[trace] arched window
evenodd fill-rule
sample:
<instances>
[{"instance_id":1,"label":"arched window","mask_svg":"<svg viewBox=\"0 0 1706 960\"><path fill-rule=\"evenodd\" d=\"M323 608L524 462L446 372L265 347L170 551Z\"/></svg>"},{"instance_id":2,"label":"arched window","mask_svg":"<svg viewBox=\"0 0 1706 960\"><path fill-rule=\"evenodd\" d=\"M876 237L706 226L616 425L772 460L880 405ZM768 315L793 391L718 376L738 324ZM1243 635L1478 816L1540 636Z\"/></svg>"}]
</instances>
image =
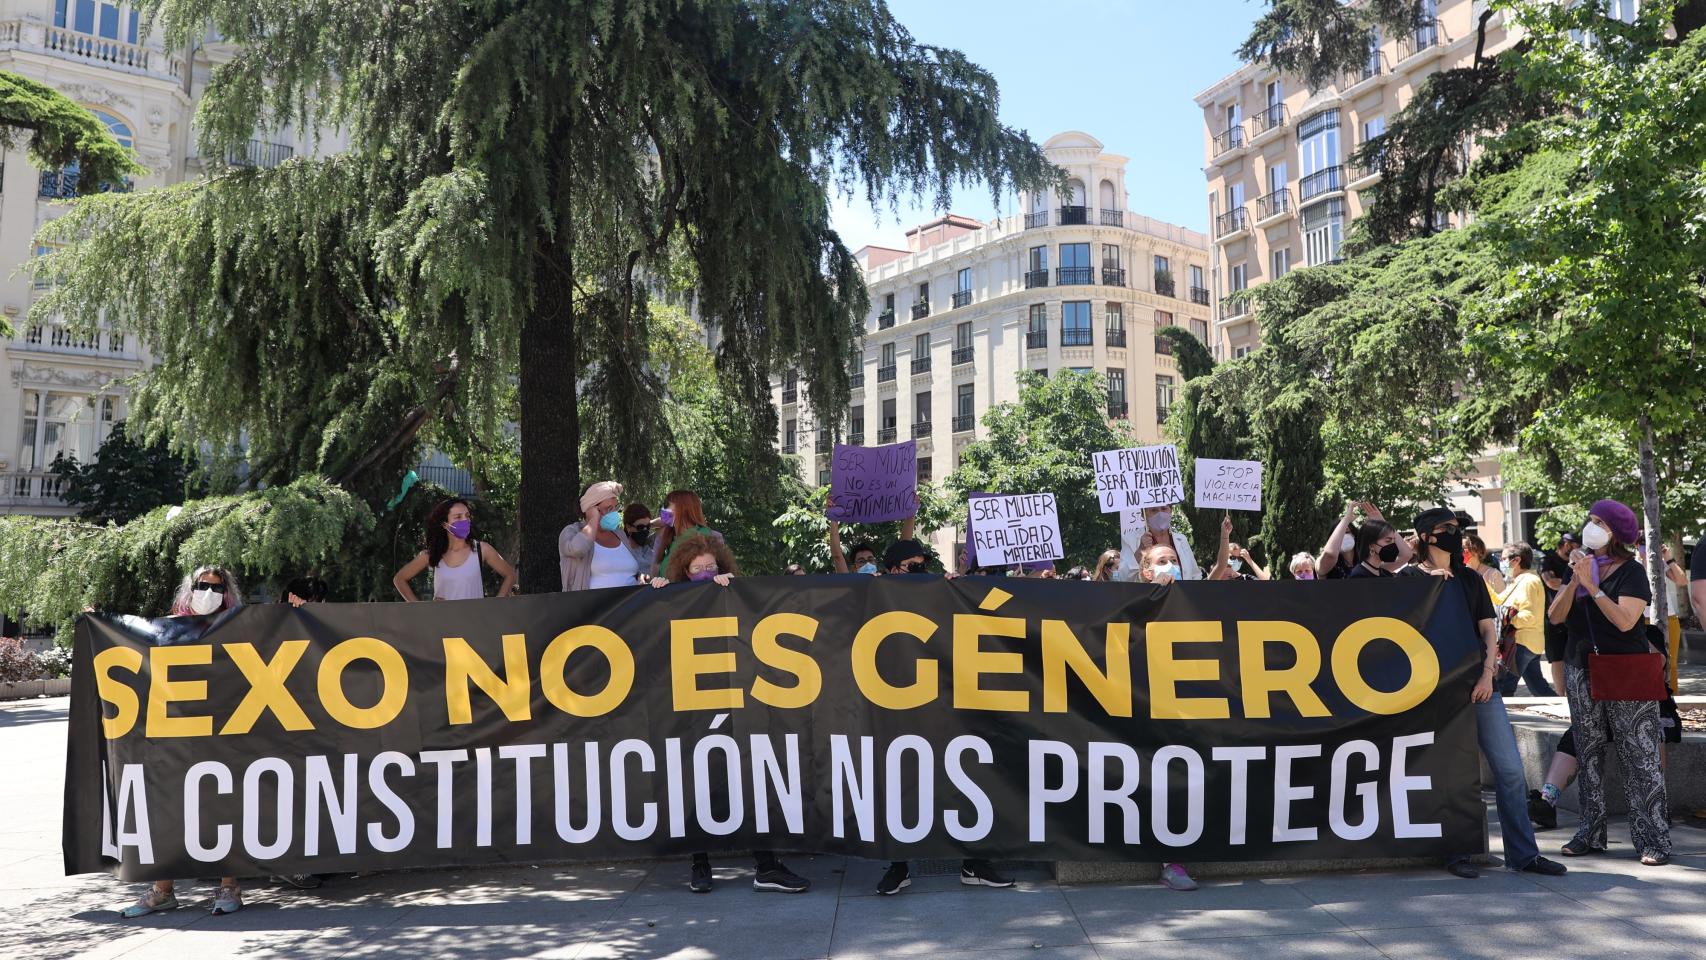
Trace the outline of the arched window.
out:
<instances>
[{"instance_id":1,"label":"arched window","mask_svg":"<svg viewBox=\"0 0 1706 960\"><path fill-rule=\"evenodd\" d=\"M96 117L105 125L116 140L124 147L134 149L134 134L131 127L124 121L110 114L98 109L91 109Z\"/></svg>"},{"instance_id":2,"label":"arched window","mask_svg":"<svg viewBox=\"0 0 1706 960\"><path fill-rule=\"evenodd\" d=\"M1100 184L1100 209L1110 211L1118 209L1116 202L1114 183L1104 178Z\"/></svg>"},{"instance_id":3,"label":"arched window","mask_svg":"<svg viewBox=\"0 0 1706 960\"><path fill-rule=\"evenodd\" d=\"M58 171L43 171L40 176L39 196L46 199L61 200L77 196L80 171L78 162L74 160ZM90 111L104 124L117 142L127 149L134 149L135 141L133 129L127 122L102 110L90 107ZM103 184L100 190L128 192L133 184L127 179L119 184Z\"/></svg>"}]
</instances>

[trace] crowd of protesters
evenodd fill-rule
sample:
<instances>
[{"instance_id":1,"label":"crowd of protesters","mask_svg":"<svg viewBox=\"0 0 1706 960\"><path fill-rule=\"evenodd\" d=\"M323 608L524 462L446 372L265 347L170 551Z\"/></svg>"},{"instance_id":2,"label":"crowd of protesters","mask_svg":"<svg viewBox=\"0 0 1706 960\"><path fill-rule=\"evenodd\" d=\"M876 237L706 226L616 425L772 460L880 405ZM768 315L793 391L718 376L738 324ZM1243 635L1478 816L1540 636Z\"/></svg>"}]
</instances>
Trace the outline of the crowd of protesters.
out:
<instances>
[{"instance_id":1,"label":"crowd of protesters","mask_svg":"<svg viewBox=\"0 0 1706 960\"><path fill-rule=\"evenodd\" d=\"M1443 507L1423 509L1403 531L1369 502L1350 501L1319 552L1296 554L1272 571L1232 538L1232 520L1224 519L1206 572L1169 507L1146 509L1139 529L1126 532L1089 567L1075 566L1062 573L1049 561L996 569L962 555L959 575L1001 575L1103 582L1128 581L1164 588L1182 581L1352 580L1431 576L1447 580L1446 602L1462 603L1485 657L1469 699L1477 718L1480 751L1491 769L1507 870L1557 876L1567 868L1541 855L1534 827L1555 828L1560 794L1574 780L1580 794L1581 826L1560 851L1566 858L1602 854L1608 849L1604 765L1609 754L1622 768L1633 846L1643 865L1667 864L1671 847L1664 775L1664 744L1680 737L1674 700L1596 700L1595 677L1618 664L1617 655L1657 652L1669 658L1667 693L1674 692L1680 596L1686 587L1695 609L1706 609L1706 550L1695 550L1687 573L1664 552L1672 614L1669 624L1648 623L1650 595L1635 512L1613 500L1594 503L1579 533L1566 533L1545 552L1519 542L1491 552L1463 515ZM655 514L642 502L625 504L622 484L605 480L587 487L579 502L581 520L564 527L558 539L562 591L707 582L727 586L740 572L723 534L709 527L701 498L691 490L671 490ZM403 600L417 601L412 582L430 570L433 600L462 600L513 594L517 571L494 546L479 537L468 501L450 498L434 506L427 520L423 547L392 579ZM1522 683L1533 697L1567 697L1571 722L1540 790L1529 790L1505 704ZM828 562L837 575L924 576L933 559L908 518L894 543L844 542L840 523L827 522ZM222 567L200 567L184 580L171 606L172 617L214 617L242 606L236 577ZM801 893L811 886L770 851L757 850L755 889ZM132 918L178 906L172 881L159 881L122 914ZM1007 887L1014 883L986 860L967 859L959 876L968 885ZM326 583L302 577L288 584L282 600L296 606L326 599ZM897 860L885 871L876 891L890 896L911 885L911 864ZM237 878L221 880L210 911L227 914L243 907ZM708 855L695 854L687 882L696 893L713 888ZM1159 879L1172 890L1197 887L1183 864L1167 863ZM1457 877L1476 878L1480 869L1468 851L1444 864ZM317 885L317 877L278 878L302 887ZM499 586L487 592L488 571ZM786 573L807 573L796 563Z\"/></svg>"}]
</instances>

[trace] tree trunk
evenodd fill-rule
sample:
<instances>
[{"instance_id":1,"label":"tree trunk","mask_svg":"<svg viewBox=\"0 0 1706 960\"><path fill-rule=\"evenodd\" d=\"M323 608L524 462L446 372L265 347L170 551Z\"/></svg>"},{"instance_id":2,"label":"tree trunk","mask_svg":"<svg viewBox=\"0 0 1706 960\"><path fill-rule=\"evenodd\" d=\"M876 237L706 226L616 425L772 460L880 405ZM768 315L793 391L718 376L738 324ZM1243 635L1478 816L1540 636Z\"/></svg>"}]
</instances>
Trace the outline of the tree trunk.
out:
<instances>
[{"instance_id":1,"label":"tree trunk","mask_svg":"<svg viewBox=\"0 0 1706 960\"><path fill-rule=\"evenodd\" d=\"M1653 433L1649 417L1643 415L1639 422L1641 433L1639 440L1639 466L1645 526L1645 542L1648 546L1647 556L1648 574L1653 599L1652 608L1656 622L1663 626L1668 615L1668 587L1662 553L1660 504L1655 467Z\"/></svg>"},{"instance_id":2,"label":"tree trunk","mask_svg":"<svg viewBox=\"0 0 1706 960\"><path fill-rule=\"evenodd\" d=\"M572 299L572 256L561 238L540 237L538 255L539 267L535 310L523 319L519 357L519 395L521 450L521 475L518 498L519 553L519 587L527 595L561 590L557 543L559 532L578 516L579 487L579 440L576 345Z\"/></svg>"}]
</instances>

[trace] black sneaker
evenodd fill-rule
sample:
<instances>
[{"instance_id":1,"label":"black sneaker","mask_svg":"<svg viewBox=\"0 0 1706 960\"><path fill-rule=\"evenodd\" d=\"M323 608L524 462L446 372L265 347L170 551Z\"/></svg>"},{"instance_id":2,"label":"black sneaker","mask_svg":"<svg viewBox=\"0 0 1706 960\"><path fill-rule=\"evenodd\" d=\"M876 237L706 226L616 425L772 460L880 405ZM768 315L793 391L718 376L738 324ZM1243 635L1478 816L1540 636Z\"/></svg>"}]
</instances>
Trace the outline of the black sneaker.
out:
<instances>
[{"instance_id":1,"label":"black sneaker","mask_svg":"<svg viewBox=\"0 0 1706 960\"><path fill-rule=\"evenodd\" d=\"M696 860L692 862L689 885L691 891L697 893L706 893L712 889L713 883L711 866L708 860Z\"/></svg>"},{"instance_id":2,"label":"black sneaker","mask_svg":"<svg viewBox=\"0 0 1706 960\"><path fill-rule=\"evenodd\" d=\"M787 893L803 893L810 889L810 881L796 874L785 866L780 860L770 865L759 869L753 882L753 889L760 891L769 891Z\"/></svg>"},{"instance_id":3,"label":"black sneaker","mask_svg":"<svg viewBox=\"0 0 1706 960\"><path fill-rule=\"evenodd\" d=\"M980 885L999 888L1012 887L1016 881L995 871L991 864L984 860L965 860L962 865L960 880L963 885Z\"/></svg>"},{"instance_id":4,"label":"black sneaker","mask_svg":"<svg viewBox=\"0 0 1706 960\"><path fill-rule=\"evenodd\" d=\"M903 862L891 863L891 864L879 882L877 892L882 895L892 895L911 885L909 865Z\"/></svg>"},{"instance_id":5,"label":"black sneaker","mask_svg":"<svg viewBox=\"0 0 1706 960\"><path fill-rule=\"evenodd\" d=\"M1479 868L1472 860L1466 859L1448 861L1444 866L1447 871L1457 877L1465 879L1478 879L1481 875Z\"/></svg>"},{"instance_id":6,"label":"black sneaker","mask_svg":"<svg viewBox=\"0 0 1706 960\"><path fill-rule=\"evenodd\" d=\"M278 885L286 885L299 889L307 890L319 888L323 882L321 876L313 874L300 874L296 875L275 875L270 878L271 882Z\"/></svg>"},{"instance_id":7,"label":"black sneaker","mask_svg":"<svg viewBox=\"0 0 1706 960\"><path fill-rule=\"evenodd\" d=\"M1522 868L1521 872L1532 873L1549 876L1563 876L1568 872L1567 867L1560 863L1548 859L1542 856L1537 856L1535 860Z\"/></svg>"},{"instance_id":8,"label":"black sneaker","mask_svg":"<svg viewBox=\"0 0 1706 960\"><path fill-rule=\"evenodd\" d=\"M1528 798L1528 814L1532 822L1538 827L1545 829L1556 829L1558 820L1556 807L1545 801L1539 790L1530 790Z\"/></svg>"}]
</instances>

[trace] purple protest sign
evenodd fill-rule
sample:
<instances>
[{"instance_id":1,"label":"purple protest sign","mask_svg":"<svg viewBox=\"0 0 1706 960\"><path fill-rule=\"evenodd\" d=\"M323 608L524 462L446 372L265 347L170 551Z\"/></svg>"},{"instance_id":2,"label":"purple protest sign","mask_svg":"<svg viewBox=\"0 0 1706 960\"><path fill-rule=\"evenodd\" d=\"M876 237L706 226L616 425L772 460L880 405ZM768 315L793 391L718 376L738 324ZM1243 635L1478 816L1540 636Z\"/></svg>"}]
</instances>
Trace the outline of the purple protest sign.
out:
<instances>
[{"instance_id":1,"label":"purple protest sign","mask_svg":"<svg viewBox=\"0 0 1706 960\"><path fill-rule=\"evenodd\" d=\"M872 447L837 444L832 452L830 496L834 504L825 512L828 519L844 523L873 523L905 519L914 515L917 507L916 444L910 440L901 443Z\"/></svg>"}]
</instances>

